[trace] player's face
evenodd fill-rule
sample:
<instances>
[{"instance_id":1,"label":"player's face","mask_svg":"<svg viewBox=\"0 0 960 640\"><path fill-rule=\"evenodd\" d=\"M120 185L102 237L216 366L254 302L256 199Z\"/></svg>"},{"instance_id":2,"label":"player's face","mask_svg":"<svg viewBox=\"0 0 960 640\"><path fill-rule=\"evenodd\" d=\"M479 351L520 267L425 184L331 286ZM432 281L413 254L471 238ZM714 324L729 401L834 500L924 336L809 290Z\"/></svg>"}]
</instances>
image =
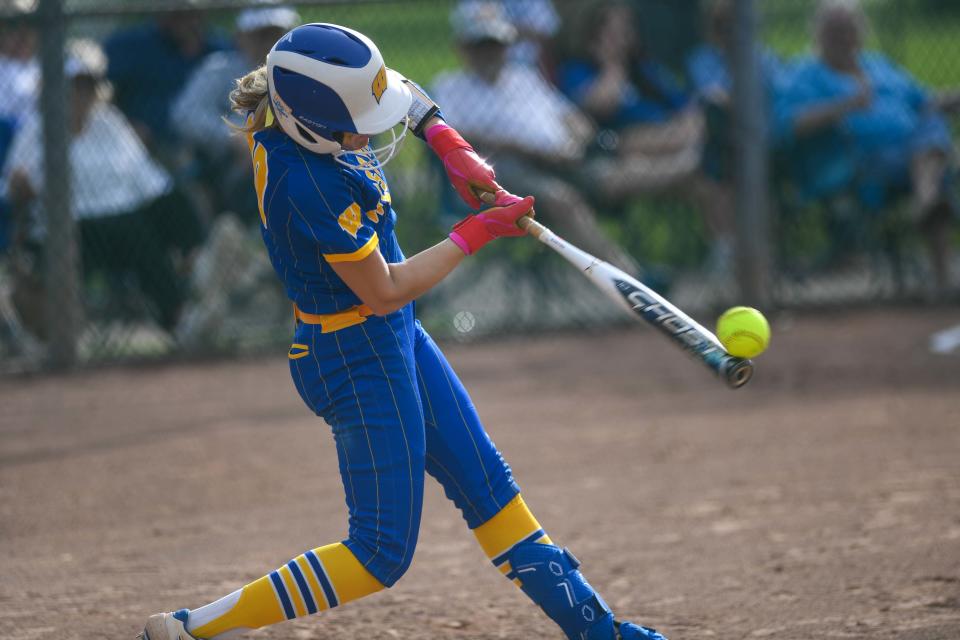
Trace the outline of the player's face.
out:
<instances>
[{"instance_id":1,"label":"player's face","mask_svg":"<svg viewBox=\"0 0 960 640\"><path fill-rule=\"evenodd\" d=\"M370 136L366 135L345 132L342 139L341 146L345 151L354 151L362 149L369 144Z\"/></svg>"}]
</instances>

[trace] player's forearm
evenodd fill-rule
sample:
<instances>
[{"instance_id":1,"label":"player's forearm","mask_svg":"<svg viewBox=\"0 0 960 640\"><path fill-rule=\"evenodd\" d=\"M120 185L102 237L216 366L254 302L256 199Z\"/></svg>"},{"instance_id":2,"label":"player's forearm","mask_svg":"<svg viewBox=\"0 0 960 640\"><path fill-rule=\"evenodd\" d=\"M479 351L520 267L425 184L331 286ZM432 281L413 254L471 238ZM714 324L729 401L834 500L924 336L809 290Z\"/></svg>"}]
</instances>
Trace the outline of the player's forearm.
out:
<instances>
[{"instance_id":1,"label":"player's forearm","mask_svg":"<svg viewBox=\"0 0 960 640\"><path fill-rule=\"evenodd\" d=\"M415 255L401 263L388 264L390 286L376 305L380 308L372 309L379 315L397 310L425 293L434 287L455 269L465 257L464 251L448 238L443 241Z\"/></svg>"}]
</instances>

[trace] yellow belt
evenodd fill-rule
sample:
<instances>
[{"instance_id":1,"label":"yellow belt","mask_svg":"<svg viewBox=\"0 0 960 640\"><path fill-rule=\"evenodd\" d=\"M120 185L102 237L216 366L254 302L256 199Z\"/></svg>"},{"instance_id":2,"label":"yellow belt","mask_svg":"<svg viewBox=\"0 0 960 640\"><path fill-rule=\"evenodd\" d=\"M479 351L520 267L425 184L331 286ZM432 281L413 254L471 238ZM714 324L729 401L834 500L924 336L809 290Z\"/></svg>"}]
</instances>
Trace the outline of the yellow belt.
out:
<instances>
[{"instance_id":1,"label":"yellow belt","mask_svg":"<svg viewBox=\"0 0 960 640\"><path fill-rule=\"evenodd\" d=\"M322 333L329 333L365 322L367 316L375 315L367 305L359 305L340 312L329 314L313 314L302 311L294 303L294 317L305 324L320 325Z\"/></svg>"}]
</instances>

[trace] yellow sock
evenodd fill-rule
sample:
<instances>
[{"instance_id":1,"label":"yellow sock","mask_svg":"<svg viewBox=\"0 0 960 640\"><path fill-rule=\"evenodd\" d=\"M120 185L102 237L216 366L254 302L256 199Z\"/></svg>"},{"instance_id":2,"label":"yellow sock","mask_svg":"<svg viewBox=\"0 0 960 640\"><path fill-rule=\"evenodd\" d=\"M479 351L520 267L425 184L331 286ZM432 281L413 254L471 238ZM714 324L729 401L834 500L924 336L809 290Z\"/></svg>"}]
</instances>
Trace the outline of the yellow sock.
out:
<instances>
[{"instance_id":1,"label":"yellow sock","mask_svg":"<svg viewBox=\"0 0 960 640\"><path fill-rule=\"evenodd\" d=\"M215 602L190 612L186 629L197 638L212 639L229 631L254 629L325 610L381 590L385 587L365 569L348 548L340 542L309 551L295 558L282 567Z\"/></svg>"},{"instance_id":2,"label":"yellow sock","mask_svg":"<svg viewBox=\"0 0 960 640\"><path fill-rule=\"evenodd\" d=\"M521 542L533 542L545 544L553 544L532 514L520 495L518 494L492 518L475 529L474 533L484 551L498 569L518 586L522 583L513 573L507 558L510 550Z\"/></svg>"}]
</instances>

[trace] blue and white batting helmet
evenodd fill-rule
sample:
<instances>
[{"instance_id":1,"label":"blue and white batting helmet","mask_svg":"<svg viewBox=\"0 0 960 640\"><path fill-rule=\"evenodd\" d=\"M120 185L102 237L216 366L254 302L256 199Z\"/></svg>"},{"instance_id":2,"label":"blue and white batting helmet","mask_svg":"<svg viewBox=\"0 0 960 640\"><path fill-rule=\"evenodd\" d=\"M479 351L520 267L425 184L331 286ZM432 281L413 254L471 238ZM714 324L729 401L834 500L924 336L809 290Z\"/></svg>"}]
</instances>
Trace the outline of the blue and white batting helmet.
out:
<instances>
[{"instance_id":1,"label":"blue and white batting helmet","mask_svg":"<svg viewBox=\"0 0 960 640\"><path fill-rule=\"evenodd\" d=\"M343 150L334 135L339 132L374 135L388 130L404 120L413 99L402 75L386 67L379 49L371 40L359 32L335 24L313 23L296 27L277 42L266 58L271 105L276 118L285 133L302 146L314 152L339 154Z\"/></svg>"}]
</instances>

